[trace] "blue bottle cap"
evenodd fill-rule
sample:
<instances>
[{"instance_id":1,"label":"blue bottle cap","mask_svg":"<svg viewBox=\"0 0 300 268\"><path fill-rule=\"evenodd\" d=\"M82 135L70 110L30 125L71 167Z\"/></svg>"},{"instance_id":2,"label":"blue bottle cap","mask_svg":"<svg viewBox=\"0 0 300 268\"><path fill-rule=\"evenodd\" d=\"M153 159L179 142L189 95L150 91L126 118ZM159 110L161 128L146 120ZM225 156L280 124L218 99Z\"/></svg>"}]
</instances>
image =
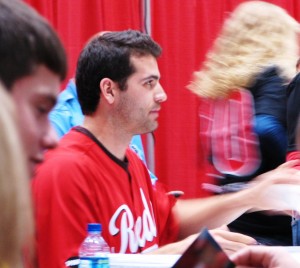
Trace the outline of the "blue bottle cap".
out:
<instances>
[{"instance_id":1,"label":"blue bottle cap","mask_svg":"<svg viewBox=\"0 0 300 268\"><path fill-rule=\"evenodd\" d=\"M99 223L89 223L88 226L87 231L90 232L101 232L102 230L102 225Z\"/></svg>"}]
</instances>

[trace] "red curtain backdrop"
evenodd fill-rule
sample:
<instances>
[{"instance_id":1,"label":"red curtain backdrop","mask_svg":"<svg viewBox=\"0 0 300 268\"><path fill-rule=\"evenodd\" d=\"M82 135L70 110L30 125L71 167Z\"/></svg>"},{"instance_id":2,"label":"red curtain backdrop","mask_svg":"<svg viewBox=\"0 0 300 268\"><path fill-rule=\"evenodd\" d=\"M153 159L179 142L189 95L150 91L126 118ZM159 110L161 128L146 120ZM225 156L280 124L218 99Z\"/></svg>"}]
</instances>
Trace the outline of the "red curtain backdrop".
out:
<instances>
[{"instance_id":1,"label":"red curtain backdrop","mask_svg":"<svg viewBox=\"0 0 300 268\"><path fill-rule=\"evenodd\" d=\"M198 112L200 100L186 89L194 71L199 69L204 58L228 13L234 9L238 4L246 1L240 0L151 0L151 33L153 37L163 48L163 54L159 61L160 69L162 77L161 82L168 95L168 101L163 105L159 120L159 128L155 132L155 150L156 168L155 172L159 179L167 184L172 191L176 189L185 191L185 197L205 196L206 194L201 188L201 183L210 181L210 179L204 176L204 169L199 140L199 123ZM69 77L73 76L78 55L82 47L91 35L104 30L142 29L143 25L142 18L142 0L51 0L25 0L49 20L58 32L66 48L69 59ZM300 0L270 0L269 2L276 4L284 8L300 22Z\"/></svg>"},{"instance_id":2,"label":"red curtain backdrop","mask_svg":"<svg viewBox=\"0 0 300 268\"><path fill-rule=\"evenodd\" d=\"M80 52L88 39L94 34L100 31L105 31L109 30L114 31L128 29L135 29L142 30L143 25L142 14L142 5L140 0L123 0L121 1L115 0L34 0L25 0L47 19L48 19L57 31L65 46L68 56L68 66L69 64L68 78L74 76L77 60ZM66 85L67 79L62 86Z\"/></svg>"}]
</instances>

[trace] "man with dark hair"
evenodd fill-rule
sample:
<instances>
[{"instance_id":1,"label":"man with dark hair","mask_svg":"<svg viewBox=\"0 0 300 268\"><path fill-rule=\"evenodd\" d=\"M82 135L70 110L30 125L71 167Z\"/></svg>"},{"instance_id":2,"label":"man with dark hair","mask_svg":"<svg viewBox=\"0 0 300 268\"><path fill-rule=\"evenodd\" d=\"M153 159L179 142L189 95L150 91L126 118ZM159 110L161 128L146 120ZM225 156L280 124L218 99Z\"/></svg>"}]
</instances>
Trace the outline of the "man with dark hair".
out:
<instances>
[{"instance_id":1,"label":"man with dark hair","mask_svg":"<svg viewBox=\"0 0 300 268\"><path fill-rule=\"evenodd\" d=\"M19 116L19 124L22 138L31 171L33 171L35 165L43 160L43 154L45 149L54 147L57 142L55 137L51 132L51 128L48 119L48 114L56 102L56 97L59 90L60 82L66 77L66 58L65 51L56 33L47 22L34 10L27 5L23 1L13 0L0 0L0 79L12 96L17 105L16 105Z\"/></svg>"},{"instance_id":2,"label":"man with dark hair","mask_svg":"<svg viewBox=\"0 0 300 268\"><path fill-rule=\"evenodd\" d=\"M290 182L295 171L287 165L273 172L266 174L266 179L239 192L205 199L182 200L166 194L158 181L153 187L146 167L143 162L128 146L133 135L153 132L158 126L158 118L162 103L168 98L160 83L160 74L156 58L161 54L161 47L147 35L133 30L117 32L109 32L95 38L87 44L79 57L76 74L76 83L80 105L85 116L83 126L75 127L61 139L58 147L47 152L45 161L37 170L36 176L32 182L35 205L38 246L38 261L40 267L64 267L67 259L77 255L79 246L85 237L87 223L100 222L103 227L103 236L115 253L134 253L155 251L157 253L181 253L192 240L189 235L199 232L201 227L213 228L229 222L253 207L267 209L272 202L267 203L265 194L271 184L282 182ZM234 244L237 248L246 241L241 240ZM174 244L176 241L189 236L189 238ZM252 238L248 243L256 243Z\"/></svg>"},{"instance_id":3,"label":"man with dark hair","mask_svg":"<svg viewBox=\"0 0 300 268\"><path fill-rule=\"evenodd\" d=\"M56 97L59 90L60 82L66 77L66 57L64 49L57 35L45 19L34 10L22 1L14 0L0 0L0 83L7 91L15 103L19 130L27 161L28 168L32 174L35 169L35 165L43 160L43 155L45 150L56 146L57 142L55 136L52 134L48 118L48 114L56 102ZM32 231L30 228L33 221L31 211L28 212L30 216L25 219L29 222L21 222L19 226L15 226L10 230L4 229L2 223L1 235L4 232L11 232L11 237L19 241L17 244L12 241L1 240L7 243L0 246L7 248L7 252L11 251L13 253L8 256L8 260L12 257L18 257L14 261L21 265L17 267L33 267L33 262L34 255ZM20 202L14 199L15 193L7 192L12 198L10 207L13 207ZM18 229L21 226L28 229L23 231L28 234L21 238ZM27 215L28 209L25 202L23 207L18 208L24 211L24 215ZM1 266L9 266L10 264L5 259L1 259ZM23 196L18 196L18 200L23 200L28 190L25 187ZM15 165L23 166L15 158ZM14 215L16 219L20 216ZM14 254L18 251L17 255Z\"/></svg>"}]
</instances>

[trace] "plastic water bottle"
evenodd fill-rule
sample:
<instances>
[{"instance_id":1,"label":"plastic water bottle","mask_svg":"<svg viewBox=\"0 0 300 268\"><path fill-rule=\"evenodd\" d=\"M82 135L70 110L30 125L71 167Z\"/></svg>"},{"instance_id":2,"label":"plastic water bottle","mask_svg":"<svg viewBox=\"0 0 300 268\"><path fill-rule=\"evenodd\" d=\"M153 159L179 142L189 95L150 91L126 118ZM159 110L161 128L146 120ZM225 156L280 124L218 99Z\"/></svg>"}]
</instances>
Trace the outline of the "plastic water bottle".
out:
<instances>
[{"instance_id":1,"label":"plastic water bottle","mask_svg":"<svg viewBox=\"0 0 300 268\"><path fill-rule=\"evenodd\" d=\"M109 247L103 238L101 234L102 228L101 224L97 223L88 223L87 229L88 235L82 243L79 249L80 264L79 268L110 268L108 254L110 252Z\"/></svg>"}]
</instances>

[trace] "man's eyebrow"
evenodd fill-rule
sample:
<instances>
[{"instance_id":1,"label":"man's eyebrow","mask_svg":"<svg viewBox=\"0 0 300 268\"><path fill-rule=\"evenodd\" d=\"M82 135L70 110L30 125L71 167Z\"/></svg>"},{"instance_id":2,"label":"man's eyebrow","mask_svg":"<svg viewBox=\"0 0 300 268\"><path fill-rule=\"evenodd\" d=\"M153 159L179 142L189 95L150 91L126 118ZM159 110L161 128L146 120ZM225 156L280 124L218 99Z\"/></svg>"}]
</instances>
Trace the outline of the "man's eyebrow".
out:
<instances>
[{"instance_id":1,"label":"man's eyebrow","mask_svg":"<svg viewBox=\"0 0 300 268\"><path fill-rule=\"evenodd\" d=\"M141 81L145 81L151 79L159 80L160 78L160 76L156 75L151 75L149 76L148 76L144 78L141 79Z\"/></svg>"}]
</instances>

